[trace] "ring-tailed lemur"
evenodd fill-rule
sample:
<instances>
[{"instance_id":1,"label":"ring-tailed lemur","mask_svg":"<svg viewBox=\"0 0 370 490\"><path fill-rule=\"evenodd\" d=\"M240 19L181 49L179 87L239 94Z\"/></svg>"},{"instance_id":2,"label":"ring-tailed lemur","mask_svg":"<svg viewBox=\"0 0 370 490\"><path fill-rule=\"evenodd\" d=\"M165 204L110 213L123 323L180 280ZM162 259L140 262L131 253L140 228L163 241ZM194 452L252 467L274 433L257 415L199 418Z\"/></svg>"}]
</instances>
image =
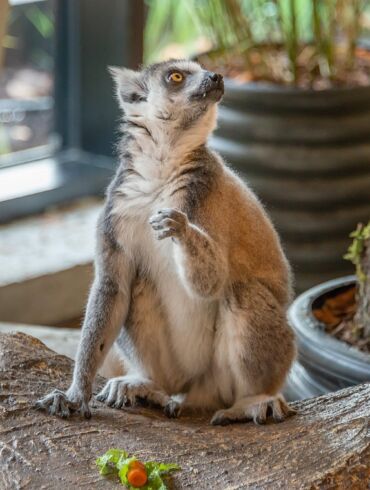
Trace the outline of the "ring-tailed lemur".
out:
<instances>
[{"instance_id":1,"label":"ring-tailed lemur","mask_svg":"<svg viewBox=\"0 0 370 490\"><path fill-rule=\"evenodd\" d=\"M215 409L212 424L221 424L250 419L263 423L270 406L274 420L283 420L291 411L280 393L295 354L294 338L286 320L286 309L291 297L290 271L277 235L263 208L253 193L206 144L216 122L216 108L224 89L222 76L202 69L196 62L171 60L150 66L138 72L127 69L112 69L120 105L123 111L120 165L107 193L105 205L98 224L95 278L89 297L72 383L66 393L57 390L40 400L37 406L64 417L76 410L88 417L93 380L114 342L114 352L121 375L109 380L97 399L117 409L143 399L162 406L168 416L175 416L185 407Z\"/></svg>"}]
</instances>

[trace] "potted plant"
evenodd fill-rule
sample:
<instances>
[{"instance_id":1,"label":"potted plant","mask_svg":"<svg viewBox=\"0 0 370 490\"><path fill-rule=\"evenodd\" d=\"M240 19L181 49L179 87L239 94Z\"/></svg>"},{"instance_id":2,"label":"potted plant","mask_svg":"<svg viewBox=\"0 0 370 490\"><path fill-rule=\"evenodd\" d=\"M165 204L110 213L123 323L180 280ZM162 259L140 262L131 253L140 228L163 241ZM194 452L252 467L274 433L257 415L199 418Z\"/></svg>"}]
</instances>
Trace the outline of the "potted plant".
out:
<instances>
[{"instance_id":1,"label":"potted plant","mask_svg":"<svg viewBox=\"0 0 370 490\"><path fill-rule=\"evenodd\" d=\"M268 209L283 239L284 246L295 270L297 290L301 291L326 279L348 273L348 267L341 259L342 251L346 246L346 237L355 222L366 221L370 213L370 55L358 42L366 9L363 0L268 0L189 0L183 1L151 0L148 21L148 46L153 47L164 40L177 39L173 55L178 55L178 48L186 37L195 36L195 29L202 33L201 42L193 43L193 49L208 48L207 53L198 57L202 64L225 75L225 96L219 111L219 127L211 143L240 174L244 175ZM152 32L157 26L157 38ZM172 38L167 32L172 28Z\"/></svg>"},{"instance_id":2,"label":"potted plant","mask_svg":"<svg viewBox=\"0 0 370 490\"><path fill-rule=\"evenodd\" d=\"M345 257L356 265L356 276L345 277L324 283L309 290L297 298L289 310L289 320L297 336L299 351L298 362L294 367L288 383L288 390L291 398L306 398L370 380L370 220L367 226L360 224L352 235L353 241Z\"/></svg>"}]
</instances>

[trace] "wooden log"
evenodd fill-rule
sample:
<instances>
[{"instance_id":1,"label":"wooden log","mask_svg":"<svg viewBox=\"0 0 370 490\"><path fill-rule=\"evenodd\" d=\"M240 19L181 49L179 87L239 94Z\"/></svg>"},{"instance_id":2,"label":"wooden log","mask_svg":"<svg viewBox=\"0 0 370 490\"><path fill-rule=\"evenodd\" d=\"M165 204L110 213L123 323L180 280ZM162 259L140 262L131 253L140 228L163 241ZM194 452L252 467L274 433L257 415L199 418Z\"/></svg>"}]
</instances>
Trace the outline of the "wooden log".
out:
<instances>
[{"instance_id":1,"label":"wooden log","mask_svg":"<svg viewBox=\"0 0 370 490\"><path fill-rule=\"evenodd\" d=\"M49 350L39 341L24 334L0 334L0 489L41 489L119 488L118 482L99 476L94 460L109 448L116 447L125 449L143 459L179 463L183 469L171 480L171 488L222 489L280 489L288 490L312 488L367 489L370 479L370 432L368 423L370 410L370 385L366 384L294 404L299 413L283 423L256 426L251 423L220 427L209 426L209 417L197 415L166 419L159 410L146 408L115 410L94 402L91 421L76 417L66 420L47 415L32 408L33 401L56 387L64 389L69 386L73 365L72 361ZM104 381L101 377L97 382L97 389Z\"/></svg>"}]
</instances>

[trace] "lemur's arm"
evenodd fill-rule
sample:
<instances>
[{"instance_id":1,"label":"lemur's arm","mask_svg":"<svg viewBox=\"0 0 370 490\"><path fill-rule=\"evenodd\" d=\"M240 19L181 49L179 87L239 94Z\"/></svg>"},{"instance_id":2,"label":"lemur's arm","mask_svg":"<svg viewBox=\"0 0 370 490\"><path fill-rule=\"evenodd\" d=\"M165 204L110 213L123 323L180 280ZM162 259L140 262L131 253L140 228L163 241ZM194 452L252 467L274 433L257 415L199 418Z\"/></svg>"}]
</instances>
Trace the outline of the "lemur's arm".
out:
<instances>
[{"instance_id":1,"label":"lemur's arm","mask_svg":"<svg viewBox=\"0 0 370 490\"><path fill-rule=\"evenodd\" d=\"M227 258L224 253L218 245L206 232L190 222L186 214L176 209L162 209L157 212L157 214L151 217L150 223L155 232L158 239L163 239L171 236L176 244L175 255L180 275L187 287L198 296L211 298L217 297L222 290L227 278Z\"/></svg>"},{"instance_id":2,"label":"lemur's arm","mask_svg":"<svg viewBox=\"0 0 370 490\"><path fill-rule=\"evenodd\" d=\"M92 394L92 386L97 370L102 363L126 318L129 305L129 290L132 277L132 269L123 252L104 233L100 233L95 271L95 279L90 293L75 365L72 384L66 393L56 390L37 402L37 408L48 409L49 413L66 417L70 415L70 411L79 410L89 419L90 415L88 404Z\"/></svg>"}]
</instances>

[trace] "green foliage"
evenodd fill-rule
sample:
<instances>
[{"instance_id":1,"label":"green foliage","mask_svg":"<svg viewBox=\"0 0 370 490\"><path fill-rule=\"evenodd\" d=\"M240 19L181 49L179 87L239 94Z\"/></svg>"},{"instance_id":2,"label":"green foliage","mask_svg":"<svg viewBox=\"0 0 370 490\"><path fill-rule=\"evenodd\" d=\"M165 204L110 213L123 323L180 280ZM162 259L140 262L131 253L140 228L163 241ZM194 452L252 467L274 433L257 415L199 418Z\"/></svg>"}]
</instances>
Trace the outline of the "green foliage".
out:
<instances>
[{"instance_id":1,"label":"green foliage","mask_svg":"<svg viewBox=\"0 0 370 490\"><path fill-rule=\"evenodd\" d=\"M192 12L191 4L192 0L187 1L181 0L174 1L172 0L146 0L149 8L146 22L144 40L144 58L146 62L151 62L156 61L158 54L170 43L180 44L186 46L189 54L195 50L193 46L200 33Z\"/></svg>"},{"instance_id":2,"label":"green foliage","mask_svg":"<svg viewBox=\"0 0 370 490\"><path fill-rule=\"evenodd\" d=\"M31 5L29 8L25 9L25 15L27 18L35 28L39 32L41 36L47 39L51 38L54 33L54 26L53 19L49 12L45 12L40 8L36 5Z\"/></svg>"},{"instance_id":3,"label":"green foliage","mask_svg":"<svg viewBox=\"0 0 370 490\"><path fill-rule=\"evenodd\" d=\"M134 455L130 457L126 451L118 449L110 449L102 456L96 459L96 463L99 469L100 474L104 476L111 475L117 475L123 485L124 485L130 490L136 488L128 483L128 472L131 463L138 460ZM146 485L142 487L142 490L166 490L167 487L162 477L168 476L172 472L182 469L177 464L172 463L168 464L155 462L146 462L144 465L147 471L148 481Z\"/></svg>"},{"instance_id":4,"label":"green foliage","mask_svg":"<svg viewBox=\"0 0 370 490\"><path fill-rule=\"evenodd\" d=\"M31 64L42 70L51 71L54 63L54 58L52 54L51 43L53 37L55 33L55 15L53 2L43 2L39 5L35 4L26 4L10 9L6 35L1 40L3 47L12 50L16 50L21 49L25 51L27 59L26 64ZM16 26L16 32L19 32L19 26L27 26L27 24L31 26L34 31L33 42L29 45L25 45L21 34L19 37L11 33Z\"/></svg>"},{"instance_id":5,"label":"green foliage","mask_svg":"<svg viewBox=\"0 0 370 490\"><path fill-rule=\"evenodd\" d=\"M121 459L125 460L128 458L128 454L126 451L118 449L110 449L102 456L96 459L96 463L99 469L100 474L105 476L109 474L116 473L118 472L117 465Z\"/></svg>"},{"instance_id":6,"label":"green foliage","mask_svg":"<svg viewBox=\"0 0 370 490\"><path fill-rule=\"evenodd\" d=\"M351 261L356 267L356 274L360 283L366 281L366 276L363 271L361 265L361 261L365 246L365 242L370 239L370 220L367 225L359 224L356 229L349 236L354 239L349 247L347 252L344 257L347 260Z\"/></svg>"},{"instance_id":7,"label":"green foliage","mask_svg":"<svg viewBox=\"0 0 370 490\"><path fill-rule=\"evenodd\" d=\"M240 50L251 45L252 41L252 35L250 25L247 19L243 14L242 4L237 0L198 0L193 6L194 12L198 19L199 25L203 27L207 36L211 41L215 49L224 50L234 47Z\"/></svg>"},{"instance_id":8,"label":"green foliage","mask_svg":"<svg viewBox=\"0 0 370 490\"><path fill-rule=\"evenodd\" d=\"M215 51L221 62L225 63L230 57L243 55L245 67L253 74L254 68L250 61L252 52L262 59L261 64L266 65L265 74L268 79L274 80L274 56L265 56L266 47L279 45L288 62L288 75L285 81L297 82L299 74L299 66L303 60L313 79L321 77L336 81L344 71L353 69L355 54L355 48L360 34L361 20L369 4L369 0L175 0L147 0L149 12L145 35L145 61L154 61L165 45L171 42L186 47L185 51L189 56L196 53L196 39L206 39L209 44L209 49Z\"/></svg>"}]
</instances>

